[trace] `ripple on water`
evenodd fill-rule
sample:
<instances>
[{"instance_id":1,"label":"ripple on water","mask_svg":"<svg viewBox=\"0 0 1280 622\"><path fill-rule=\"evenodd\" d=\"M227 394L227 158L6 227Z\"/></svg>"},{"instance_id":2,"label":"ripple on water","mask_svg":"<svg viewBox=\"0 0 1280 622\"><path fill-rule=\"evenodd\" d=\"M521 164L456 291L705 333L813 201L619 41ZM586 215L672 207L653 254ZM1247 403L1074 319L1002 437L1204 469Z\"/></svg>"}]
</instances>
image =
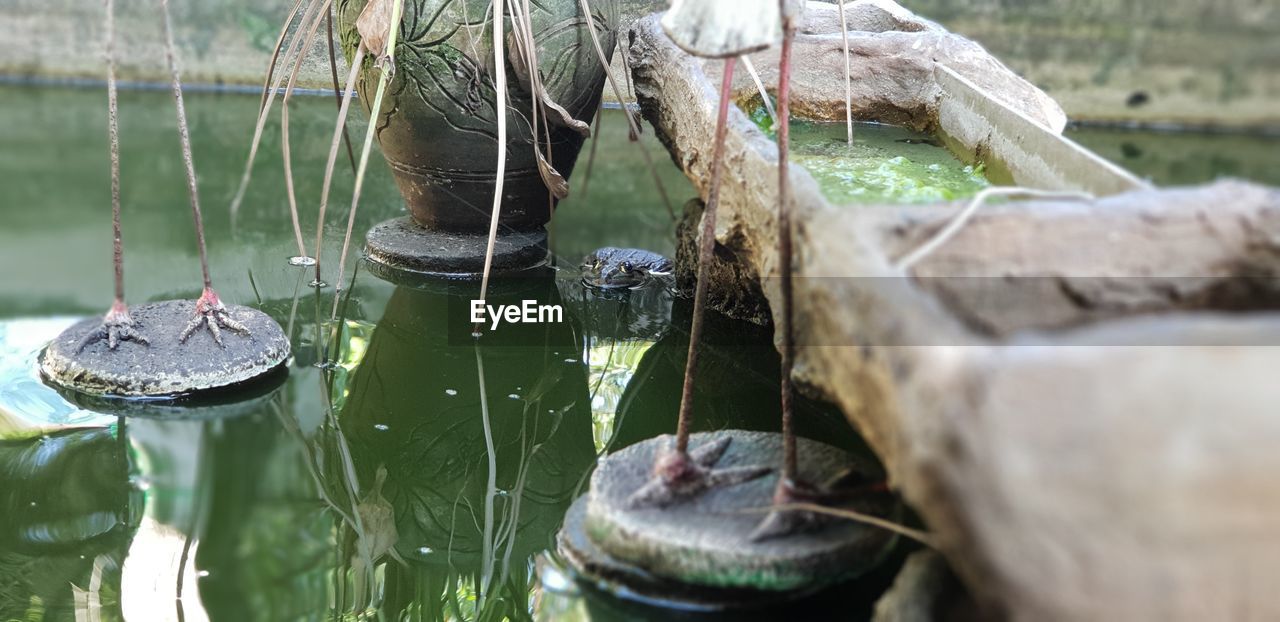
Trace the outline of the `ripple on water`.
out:
<instances>
[{"instance_id":1,"label":"ripple on water","mask_svg":"<svg viewBox=\"0 0 1280 622\"><path fill-rule=\"evenodd\" d=\"M116 421L114 417L82 409L66 401L54 389L41 382L37 361L39 353L47 343L63 331L83 318L66 316L0 320L0 437L28 433L33 430L71 426L87 426L108 425Z\"/></svg>"}]
</instances>

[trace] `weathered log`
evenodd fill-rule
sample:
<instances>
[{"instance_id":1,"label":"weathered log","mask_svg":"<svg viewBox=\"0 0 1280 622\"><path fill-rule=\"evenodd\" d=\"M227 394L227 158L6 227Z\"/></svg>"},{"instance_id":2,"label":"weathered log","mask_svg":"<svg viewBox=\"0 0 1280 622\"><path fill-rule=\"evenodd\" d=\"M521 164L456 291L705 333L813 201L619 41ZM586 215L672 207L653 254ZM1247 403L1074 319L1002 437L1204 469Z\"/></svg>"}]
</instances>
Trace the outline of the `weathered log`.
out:
<instances>
[{"instance_id":1,"label":"weathered log","mask_svg":"<svg viewBox=\"0 0 1280 622\"><path fill-rule=\"evenodd\" d=\"M1117 316L1179 310L1243 311L1280 308L1280 190L1230 180L1193 188L1138 191L1092 201L1044 201L1009 203L984 207L957 235L911 269L911 276L975 330L998 337L1029 328L1065 327ZM892 257L899 257L921 244L954 216L958 203L928 206L909 206L867 213L864 220L880 219L878 244Z\"/></svg>"}]
</instances>

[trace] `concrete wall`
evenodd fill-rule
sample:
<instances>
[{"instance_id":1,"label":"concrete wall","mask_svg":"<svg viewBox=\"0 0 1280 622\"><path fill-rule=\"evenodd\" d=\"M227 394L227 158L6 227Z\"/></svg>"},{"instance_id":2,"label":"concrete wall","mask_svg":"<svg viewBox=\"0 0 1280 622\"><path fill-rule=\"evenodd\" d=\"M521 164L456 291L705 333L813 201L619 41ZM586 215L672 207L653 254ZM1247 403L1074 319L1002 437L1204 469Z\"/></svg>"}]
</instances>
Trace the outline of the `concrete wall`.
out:
<instances>
[{"instance_id":1,"label":"concrete wall","mask_svg":"<svg viewBox=\"0 0 1280 622\"><path fill-rule=\"evenodd\" d=\"M998 57L1059 100L1073 119L1237 125L1280 125L1280 0L901 0L908 7L982 43ZM193 82L247 84L259 83L289 0L173 0L172 5L186 78ZM102 2L94 0L0 0L0 76L102 78ZM157 0L116 0L124 78L165 81ZM307 86L323 85L329 80L320 45L301 75ZM666 4L660 0L624 0L632 13L638 5Z\"/></svg>"},{"instance_id":2,"label":"concrete wall","mask_svg":"<svg viewBox=\"0 0 1280 622\"><path fill-rule=\"evenodd\" d=\"M1280 0L902 0L910 8L980 42L1008 65L1053 95L1074 119L1161 121L1235 125L1266 124L1280 127Z\"/></svg>"}]
</instances>

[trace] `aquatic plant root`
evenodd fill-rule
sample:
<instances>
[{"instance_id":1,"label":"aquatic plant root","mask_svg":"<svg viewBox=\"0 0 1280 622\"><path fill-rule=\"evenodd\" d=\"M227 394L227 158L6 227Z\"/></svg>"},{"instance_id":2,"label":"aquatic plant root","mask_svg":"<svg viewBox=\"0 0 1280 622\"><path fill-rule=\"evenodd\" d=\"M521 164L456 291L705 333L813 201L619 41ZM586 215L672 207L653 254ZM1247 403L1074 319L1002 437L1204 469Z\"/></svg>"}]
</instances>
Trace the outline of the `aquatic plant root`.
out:
<instances>
[{"instance_id":1,"label":"aquatic plant root","mask_svg":"<svg viewBox=\"0 0 1280 622\"><path fill-rule=\"evenodd\" d=\"M656 459L651 479L628 498L627 505L631 510L651 507L665 507L715 488L739 484L759 478L771 472L773 468L761 466L746 466L723 468L714 468L730 445L731 439L726 437L707 442L689 452L684 452L677 449L667 449Z\"/></svg>"},{"instance_id":2,"label":"aquatic plant root","mask_svg":"<svg viewBox=\"0 0 1280 622\"><path fill-rule=\"evenodd\" d=\"M183 330L179 338L180 342L185 343L190 336L203 326L211 333L214 340L219 346L225 347L221 334L221 328L227 328L246 337L250 336L250 331L245 325L232 318L228 311L212 288L205 288L195 304L195 311L193 317Z\"/></svg>"},{"instance_id":3,"label":"aquatic plant root","mask_svg":"<svg viewBox=\"0 0 1280 622\"><path fill-rule=\"evenodd\" d=\"M842 520L837 512L873 495L888 494L889 490L884 482L868 484L860 480L857 473L846 472L817 487L800 479L779 478L773 497L771 510L752 533L749 539L753 542L758 542L816 531L832 521ZM804 506L828 508L833 512L820 512L798 508Z\"/></svg>"},{"instance_id":4,"label":"aquatic plant root","mask_svg":"<svg viewBox=\"0 0 1280 622\"><path fill-rule=\"evenodd\" d=\"M145 346L149 344L147 338L138 331L126 305L121 301L117 299L103 318L102 324L83 338L77 348L77 352L81 352L90 344L105 339L109 349L115 350L121 341L130 340Z\"/></svg>"}]
</instances>

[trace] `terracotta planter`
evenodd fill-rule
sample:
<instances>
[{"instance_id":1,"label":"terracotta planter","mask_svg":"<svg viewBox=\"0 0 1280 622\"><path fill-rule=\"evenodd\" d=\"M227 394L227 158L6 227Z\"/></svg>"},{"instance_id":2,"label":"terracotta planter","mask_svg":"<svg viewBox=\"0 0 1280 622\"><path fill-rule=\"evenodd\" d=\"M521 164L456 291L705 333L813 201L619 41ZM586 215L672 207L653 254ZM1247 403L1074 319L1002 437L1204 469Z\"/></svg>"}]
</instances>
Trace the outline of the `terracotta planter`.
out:
<instances>
[{"instance_id":1,"label":"terracotta planter","mask_svg":"<svg viewBox=\"0 0 1280 622\"><path fill-rule=\"evenodd\" d=\"M376 121L378 141L414 220L430 231L477 232L488 230L497 158L497 135L492 26L485 18L489 0L406 0L396 52L397 68ZM529 3L542 79L550 98L579 120L589 123L595 112L605 80L577 0L543 0ZM508 14L505 70L509 89L507 162L501 222L508 228L523 231L535 230L549 221L554 202L538 172L530 123L533 99L510 60L514 54ZM568 179L585 138L577 130L548 122L553 167ZM617 14L616 0L591 0L592 20L606 54L612 55ZM367 0L340 0L338 14L343 47L350 60L359 38L354 25ZM367 58L356 89L367 111L372 104L379 73Z\"/></svg>"}]
</instances>

